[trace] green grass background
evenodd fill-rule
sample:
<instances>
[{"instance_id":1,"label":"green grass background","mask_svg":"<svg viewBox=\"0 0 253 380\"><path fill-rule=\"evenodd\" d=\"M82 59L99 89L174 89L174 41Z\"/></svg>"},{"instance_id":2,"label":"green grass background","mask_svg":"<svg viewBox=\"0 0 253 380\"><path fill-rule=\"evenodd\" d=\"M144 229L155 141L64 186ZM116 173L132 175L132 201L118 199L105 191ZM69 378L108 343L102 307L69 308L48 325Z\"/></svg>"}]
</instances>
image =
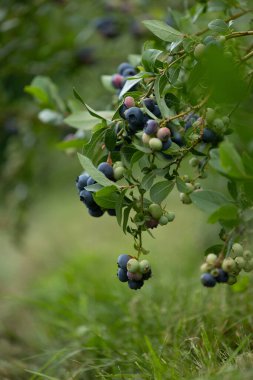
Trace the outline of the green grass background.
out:
<instances>
[{"instance_id":1,"label":"green grass background","mask_svg":"<svg viewBox=\"0 0 253 380\"><path fill-rule=\"evenodd\" d=\"M211 289L204 289L199 282L199 266L202 262L204 248L215 239L216 228L212 226L205 227L205 215L191 206L180 205L177 194L172 194L167 207L177 212L175 222L154 231L156 239L146 238L145 245L151 252L149 257L154 275L140 291L133 291L116 279L116 260L120 253L132 253L132 241L121 232L114 218L106 215L99 219L89 217L83 205L79 202L74 185L69 186L81 169L75 159L71 162L62 154L57 172L58 182L54 178L38 196L30 214L30 226L24 239L21 253L6 234L1 234L0 241L1 247L0 272L1 278L0 379L55 379L59 380L80 379L228 379L252 379L253 374L252 363L252 315L253 307L251 286L243 292L236 292L224 284ZM66 165L70 173L66 173Z\"/></svg>"}]
</instances>

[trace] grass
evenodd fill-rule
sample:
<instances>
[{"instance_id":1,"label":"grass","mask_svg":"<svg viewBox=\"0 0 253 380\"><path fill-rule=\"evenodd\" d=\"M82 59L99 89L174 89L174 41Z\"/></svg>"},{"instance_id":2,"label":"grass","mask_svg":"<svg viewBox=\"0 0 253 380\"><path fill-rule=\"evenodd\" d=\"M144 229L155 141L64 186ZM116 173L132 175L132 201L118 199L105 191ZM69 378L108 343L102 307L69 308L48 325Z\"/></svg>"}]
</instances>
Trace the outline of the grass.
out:
<instances>
[{"instance_id":1,"label":"grass","mask_svg":"<svg viewBox=\"0 0 253 380\"><path fill-rule=\"evenodd\" d=\"M116 279L116 258L122 252L131 253L132 241L121 233L114 219L106 216L99 220L89 218L76 200L74 191L67 189L50 193L34 207L31 216L31 225L25 240L22 253L18 252L9 242L6 236L2 236L0 242L5 254L0 258L1 276L1 303L0 378L15 380L27 379L31 380L48 379L60 380L79 379L134 379L177 380L186 379L209 380L223 379L227 380L252 379L253 373L252 363L253 309L252 287L240 292L221 285L209 290L200 286L198 268L202 258L202 253L208 241L212 242L213 228L203 229L204 215L187 206L181 206L173 198L173 209L177 211L177 218L172 224L155 232L156 240L146 238L146 246L151 249L150 260L155 274L140 291L132 291Z\"/></svg>"}]
</instances>

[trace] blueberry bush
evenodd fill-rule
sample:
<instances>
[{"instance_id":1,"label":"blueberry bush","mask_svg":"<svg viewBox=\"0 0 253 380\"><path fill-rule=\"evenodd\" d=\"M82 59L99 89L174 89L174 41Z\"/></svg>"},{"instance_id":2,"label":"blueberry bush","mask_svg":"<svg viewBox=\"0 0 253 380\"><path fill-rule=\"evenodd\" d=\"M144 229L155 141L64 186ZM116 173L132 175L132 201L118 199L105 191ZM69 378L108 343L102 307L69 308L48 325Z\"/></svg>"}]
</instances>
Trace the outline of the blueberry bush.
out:
<instances>
[{"instance_id":1,"label":"blueberry bush","mask_svg":"<svg viewBox=\"0 0 253 380\"><path fill-rule=\"evenodd\" d=\"M130 289L140 289L152 273L150 264L146 257L149 253L148 247L144 246L144 233L151 235L155 228L168 228L176 216L170 201L170 193L174 190L178 191L178 196L188 213L192 204L206 212L209 223L218 225L217 239L211 246L206 248L204 262L201 266L201 283L208 288L223 283L234 285L241 271L250 272L253 268L253 254L251 248L251 233L253 218L253 172L252 119L250 112L252 105L253 75L252 12L249 1L231 1L200 1L182 13L172 11L173 24L155 20L147 20L142 23L154 36L145 42L140 55L131 54L125 62L120 64L113 75L102 75L102 83L113 94L112 107L97 112L84 101L78 91L74 89L75 98L86 110L66 107L64 123L78 130L63 147L78 151L78 157L84 170L77 178L76 184L80 200L92 217L101 217L105 212L116 218L124 233L132 235L134 251L119 255L117 274L119 281L128 283ZM35 95L36 81L28 89Z\"/></svg>"}]
</instances>

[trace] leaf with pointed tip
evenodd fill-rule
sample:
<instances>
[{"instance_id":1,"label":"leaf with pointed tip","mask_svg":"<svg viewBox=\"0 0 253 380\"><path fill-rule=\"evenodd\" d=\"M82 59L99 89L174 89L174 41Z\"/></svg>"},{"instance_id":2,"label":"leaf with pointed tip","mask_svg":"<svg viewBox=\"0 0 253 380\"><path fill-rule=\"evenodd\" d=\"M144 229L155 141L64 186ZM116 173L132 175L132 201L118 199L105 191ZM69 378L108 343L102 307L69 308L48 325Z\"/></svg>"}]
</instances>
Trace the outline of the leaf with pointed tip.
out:
<instances>
[{"instance_id":1,"label":"leaf with pointed tip","mask_svg":"<svg viewBox=\"0 0 253 380\"><path fill-rule=\"evenodd\" d=\"M143 24L156 36L162 40L168 42L177 42L183 39L184 35L182 33L166 24L165 22L154 20L146 20L148 21L143 21Z\"/></svg>"},{"instance_id":2,"label":"leaf with pointed tip","mask_svg":"<svg viewBox=\"0 0 253 380\"><path fill-rule=\"evenodd\" d=\"M161 203L169 194L172 190L174 186L175 183L171 181L161 181L152 186L152 187L150 190L150 197L153 202L157 203Z\"/></svg>"}]
</instances>

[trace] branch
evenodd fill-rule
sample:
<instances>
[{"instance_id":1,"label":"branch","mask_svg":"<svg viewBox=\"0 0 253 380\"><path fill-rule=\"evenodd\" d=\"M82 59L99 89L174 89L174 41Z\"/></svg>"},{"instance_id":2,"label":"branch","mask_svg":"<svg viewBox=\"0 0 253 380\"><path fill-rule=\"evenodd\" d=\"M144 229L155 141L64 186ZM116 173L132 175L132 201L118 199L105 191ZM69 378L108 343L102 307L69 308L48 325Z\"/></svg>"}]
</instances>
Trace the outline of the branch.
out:
<instances>
[{"instance_id":1,"label":"branch","mask_svg":"<svg viewBox=\"0 0 253 380\"><path fill-rule=\"evenodd\" d=\"M226 36L225 35L226 40L233 38L235 38L245 36L253 35L253 31L243 31L239 32L234 32Z\"/></svg>"},{"instance_id":2,"label":"branch","mask_svg":"<svg viewBox=\"0 0 253 380\"><path fill-rule=\"evenodd\" d=\"M210 94L208 94L200 103L194 106L193 106L188 110L180 113L171 117L167 118L167 121L171 121L175 119L183 117L190 113L194 110L197 110L201 108L208 100L210 96Z\"/></svg>"},{"instance_id":3,"label":"branch","mask_svg":"<svg viewBox=\"0 0 253 380\"><path fill-rule=\"evenodd\" d=\"M241 58L243 59L240 60L245 61L246 61L246 60L253 56L253 49L252 51L248 53L248 54Z\"/></svg>"}]
</instances>

